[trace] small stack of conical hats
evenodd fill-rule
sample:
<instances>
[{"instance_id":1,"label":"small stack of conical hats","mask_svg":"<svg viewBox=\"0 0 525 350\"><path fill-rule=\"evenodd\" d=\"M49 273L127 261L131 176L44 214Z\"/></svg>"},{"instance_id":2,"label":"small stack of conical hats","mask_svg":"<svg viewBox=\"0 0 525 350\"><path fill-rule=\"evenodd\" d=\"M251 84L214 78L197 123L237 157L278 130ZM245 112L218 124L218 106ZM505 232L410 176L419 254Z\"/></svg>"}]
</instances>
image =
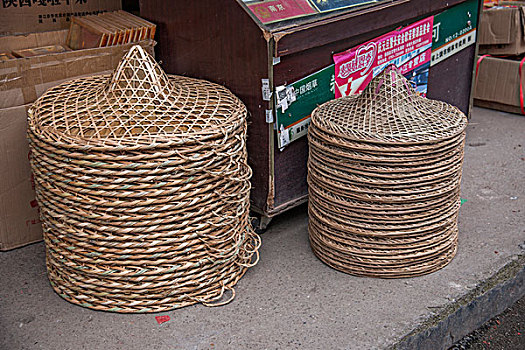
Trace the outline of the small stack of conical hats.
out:
<instances>
[{"instance_id":1,"label":"small stack of conical hats","mask_svg":"<svg viewBox=\"0 0 525 350\"><path fill-rule=\"evenodd\" d=\"M309 235L313 251L325 263L341 271L355 275L388 278L416 276L436 271L449 263L457 252L457 220L460 203L459 193L467 117L455 107L419 96L395 68L390 67L373 79L361 95L337 99L321 105L313 112L308 137L310 149L308 164L309 204Z\"/></svg>"},{"instance_id":2,"label":"small stack of conical hats","mask_svg":"<svg viewBox=\"0 0 525 350\"><path fill-rule=\"evenodd\" d=\"M93 309L121 312L156 312L200 302L212 304L223 301L223 293L232 288L255 261L260 240L251 228L248 215L251 170L247 164L246 141L246 108L231 92L220 86L205 81L176 76L167 76L152 58L138 45L126 54L113 74L89 77L68 82L48 90L30 109L28 135L32 154L31 161L43 226L49 279L55 291L69 301Z\"/></svg>"}]
</instances>

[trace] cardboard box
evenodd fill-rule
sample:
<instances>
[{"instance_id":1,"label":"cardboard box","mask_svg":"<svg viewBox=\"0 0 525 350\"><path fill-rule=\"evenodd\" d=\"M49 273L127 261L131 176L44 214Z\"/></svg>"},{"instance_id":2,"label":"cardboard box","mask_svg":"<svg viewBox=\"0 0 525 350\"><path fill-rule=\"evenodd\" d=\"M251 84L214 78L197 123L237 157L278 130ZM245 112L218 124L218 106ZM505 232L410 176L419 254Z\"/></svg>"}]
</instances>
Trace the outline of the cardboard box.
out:
<instances>
[{"instance_id":1,"label":"cardboard box","mask_svg":"<svg viewBox=\"0 0 525 350\"><path fill-rule=\"evenodd\" d=\"M3 164L0 168L0 250L6 250L41 240L42 232L29 163L29 149L26 137L26 110L31 104L0 109L0 164Z\"/></svg>"},{"instance_id":2,"label":"cardboard box","mask_svg":"<svg viewBox=\"0 0 525 350\"><path fill-rule=\"evenodd\" d=\"M517 3L519 4L525 2L525 1L521 0L484 0L484 5L485 7L504 6L512 5Z\"/></svg>"},{"instance_id":3,"label":"cardboard box","mask_svg":"<svg viewBox=\"0 0 525 350\"><path fill-rule=\"evenodd\" d=\"M154 35L156 30L156 25L141 18L133 15L124 11L117 11L113 12L108 12L94 16L74 17L71 20L71 25L66 44L72 49L79 49L109 46L134 42L147 39L154 39Z\"/></svg>"},{"instance_id":4,"label":"cardboard box","mask_svg":"<svg viewBox=\"0 0 525 350\"><path fill-rule=\"evenodd\" d=\"M29 48L20 50L13 50L12 53L15 57L22 58L32 57L37 56L50 54L63 52L70 51L71 49L62 45L51 45L47 46L33 48Z\"/></svg>"},{"instance_id":5,"label":"cardboard box","mask_svg":"<svg viewBox=\"0 0 525 350\"><path fill-rule=\"evenodd\" d=\"M485 57L479 65L474 94L474 104L478 106L500 110L508 112L521 114L520 99L520 83L522 84L525 92L525 77L520 80L519 71L520 59L508 59L492 57ZM522 73L525 75L525 66Z\"/></svg>"},{"instance_id":6,"label":"cardboard box","mask_svg":"<svg viewBox=\"0 0 525 350\"><path fill-rule=\"evenodd\" d=\"M22 33L51 31L69 28L71 16L81 16L101 13L107 11L113 11L121 9L121 0L82 0L84 1L72 0L37 1L31 0L4 0L0 8L0 35L9 35Z\"/></svg>"},{"instance_id":7,"label":"cardboard box","mask_svg":"<svg viewBox=\"0 0 525 350\"><path fill-rule=\"evenodd\" d=\"M13 59L17 58L16 57L10 53L0 53L0 61L8 60Z\"/></svg>"},{"instance_id":8,"label":"cardboard box","mask_svg":"<svg viewBox=\"0 0 525 350\"><path fill-rule=\"evenodd\" d=\"M41 228L29 164L29 149L26 137L27 119L26 113L31 104L49 88L67 80L83 76L112 72L123 55L133 44L64 52L32 57L0 61L0 234L0 250L7 250L41 240ZM24 36L0 37L0 50L10 51L29 47L64 44L67 36L67 30L53 32L35 33ZM155 42L151 39L138 43L152 54Z\"/></svg>"},{"instance_id":9,"label":"cardboard box","mask_svg":"<svg viewBox=\"0 0 525 350\"><path fill-rule=\"evenodd\" d=\"M479 44L479 53L483 54L502 55L519 55L525 52L525 7L513 7L511 8L497 8L485 10L482 13L479 28L478 40Z\"/></svg>"}]
</instances>

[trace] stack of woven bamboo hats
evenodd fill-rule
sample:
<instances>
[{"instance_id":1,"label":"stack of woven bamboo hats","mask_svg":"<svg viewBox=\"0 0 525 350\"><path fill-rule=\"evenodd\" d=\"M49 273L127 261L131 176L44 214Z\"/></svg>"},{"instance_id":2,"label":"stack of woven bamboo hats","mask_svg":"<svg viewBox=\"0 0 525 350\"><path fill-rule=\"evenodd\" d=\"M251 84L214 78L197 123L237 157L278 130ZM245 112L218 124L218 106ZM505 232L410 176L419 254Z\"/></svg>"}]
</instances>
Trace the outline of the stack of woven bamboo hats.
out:
<instances>
[{"instance_id":1,"label":"stack of woven bamboo hats","mask_svg":"<svg viewBox=\"0 0 525 350\"><path fill-rule=\"evenodd\" d=\"M113 74L83 78L65 83L47 91L30 109L28 135L32 154L31 161L43 226L49 279L55 291L69 301L94 309L121 312L156 312L199 302L216 305L228 298L222 294L234 286L250 266L256 263L260 239L251 229L248 214L251 170L247 164L246 143L246 108L231 92L220 86L205 81L176 76L167 76L150 56L136 45L126 54Z\"/></svg>"},{"instance_id":2,"label":"stack of woven bamboo hats","mask_svg":"<svg viewBox=\"0 0 525 350\"><path fill-rule=\"evenodd\" d=\"M389 67L372 81L359 97L346 97L323 104L313 112L308 136L310 149L308 165L309 205L309 235L313 251L325 263L337 269L354 275L390 278L414 276L432 272L448 264L455 255L457 247L457 219L460 202L459 194L465 133L467 118L458 109L445 103L427 99L418 95L395 68Z\"/></svg>"}]
</instances>

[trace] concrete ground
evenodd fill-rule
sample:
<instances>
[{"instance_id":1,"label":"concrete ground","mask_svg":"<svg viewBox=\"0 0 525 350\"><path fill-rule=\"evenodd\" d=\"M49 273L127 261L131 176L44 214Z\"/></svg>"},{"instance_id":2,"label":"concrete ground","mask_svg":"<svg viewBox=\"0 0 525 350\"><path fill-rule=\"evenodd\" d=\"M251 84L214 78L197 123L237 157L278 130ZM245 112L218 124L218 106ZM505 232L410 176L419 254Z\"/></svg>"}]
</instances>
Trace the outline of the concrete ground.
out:
<instances>
[{"instance_id":1,"label":"concrete ground","mask_svg":"<svg viewBox=\"0 0 525 350\"><path fill-rule=\"evenodd\" d=\"M92 311L66 302L53 292L47 280L44 262L44 247L42 243L0 254L0 349L339 349L382 349L386 348L445 349L523 296L525 289L525 117L490 110L475 108L468 128L461 198L468 200L462 205L459 222L459 250L457 256L446 268L426 276L408 279L388 280L355 277L338 272L321 263L311 252L308 241L306 206L301 206L276 218L262 237L261 261L238 283L236 300L226 306L214 308L198 305L163 313L172 319L160 325L155 321L155 314L126 315Z\"/></svg>"}]
</instances>

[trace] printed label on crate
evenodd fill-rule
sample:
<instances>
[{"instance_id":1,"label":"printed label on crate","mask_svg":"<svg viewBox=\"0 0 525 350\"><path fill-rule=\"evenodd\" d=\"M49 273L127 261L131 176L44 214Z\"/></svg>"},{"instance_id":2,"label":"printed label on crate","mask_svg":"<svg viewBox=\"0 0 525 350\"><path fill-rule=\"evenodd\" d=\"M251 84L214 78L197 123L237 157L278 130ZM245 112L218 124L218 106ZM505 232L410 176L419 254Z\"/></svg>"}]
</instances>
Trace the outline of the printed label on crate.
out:
<instances>
[{"instance_id":1,"label":"printed label on crate","mask_svg":"<svg viewBox=\"0 0 525 350\"><path fill-rule=\"evenodd\" d=\"M69 28L71 16L77 16L94 15L108 11L120 10L122 7L121 0L18 0L2 0L2 4L0 7L0 35L58 30Z\"/></svg>"},{"instance_id":2,"label":"printed label on crate","mask_svg":"<svg viewBox=\"0 0 525 350\"><path fill-rule=\"evenodd\" d=\"M307 0L275 0L271 1L264 1L246 4L248 7L261 22L267 24L280 21L304 16L317 13L315 9L311 7Z\"/></svg>"},{"instance_id":3,"label":"printed label on crate","mask_svg":"<svg viewBox=\"0 0 525 350\"><path fill-rule=\"evenodd\" d=\"M397 66L405 77L409 79L419 93L426 94L428 73L430 65L432 39L433 17L429 17L404 28L386 34L358 46L334 55L335 69L335 82L336 86L335 93L336 98L357 94L361 93L372 79L391 63Z\"/></svg>"},{"instance_id":4,"label":"printed label on crate","mask_svg":"<svg viewBox=\"0 0 525 350\"><path fill-rule=\"evenodd\" d=\"M478 12L478 0L470 0L434 16L432 49L431 62L432 66L453 55L475 43Z\"/></svg>"},{"instance_id":5,"label":"printed label on crate","mask_svg":"<svg viewBox=\"0 0 525 350\"><path fill-rule=\"evenodd\" d=\"M316 9L320 12L325 12L337 10L357 6L372 3L380 2L386 0L309 0Z\"/></svg>"},{"instance_id":6,"label":"printed label on crate","mask_svg":"<svg viewBox=\"0 0 525 350\"><path fill-rule=\"evenodd\" d=\"M243 0L251 11L262 23L267 24L310 15L338 10L368 4L372 4L389 0L279 0L255 1Z\"/></svg>"},{"instance_id":7,"label":"printed label on crate","mask_svg":"<svg viewBox=\"0 0 525 350\"><path fill-rule=\"evenodd\" d=\"M276 87L275 91L276 111L276 124L278 136L278 145L280 149L291 142L306 135L310 119L311 112L319 105L334 98L334 84L335 80L334 71L334 64L325 68L289 85Z\"/></svg>"}]
</instances>

